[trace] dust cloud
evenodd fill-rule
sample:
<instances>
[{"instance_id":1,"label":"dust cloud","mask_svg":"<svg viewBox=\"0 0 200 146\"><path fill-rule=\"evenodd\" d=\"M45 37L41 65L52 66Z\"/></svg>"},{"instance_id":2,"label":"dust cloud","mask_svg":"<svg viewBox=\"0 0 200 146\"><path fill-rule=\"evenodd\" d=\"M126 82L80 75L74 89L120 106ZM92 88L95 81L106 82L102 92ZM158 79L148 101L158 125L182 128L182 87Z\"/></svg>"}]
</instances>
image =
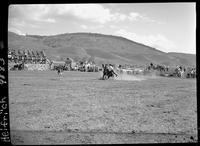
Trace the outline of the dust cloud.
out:
<instances>
[{"instance_id":1,"label":"dust cloud","mask_svg":"<svg viewBox=\"0 0 200 146\"><path fill-rule=\"evenodd\" d=\"M117 76L118 74L117 78L115 75L113 78L114 80L118 80L133 81L140 81L148 79L154 79L159 78L157 74L155 73L157 72L152 72L144 75L142 74L138 74L136 75L132 74L128 74L125 72L121 73L117 72ZM104 76L103 75L103 72L100 72L100 77Z\"/></svg>"},{"instance_id":2,"label":"dust cloud","mask_svg":"<svg viewBox=\"0 0 200 146\"><path fill-rule=\"evenodd\" d=\"M118 74L117 78L115 75L114 79L117 80L121 80L134 81L140 81L145 80L144 76L139 75L141 76L137 75L139 76L134 75L130 75L126 73L120 73L122 74Z\"/></svg>"}]
</instances>

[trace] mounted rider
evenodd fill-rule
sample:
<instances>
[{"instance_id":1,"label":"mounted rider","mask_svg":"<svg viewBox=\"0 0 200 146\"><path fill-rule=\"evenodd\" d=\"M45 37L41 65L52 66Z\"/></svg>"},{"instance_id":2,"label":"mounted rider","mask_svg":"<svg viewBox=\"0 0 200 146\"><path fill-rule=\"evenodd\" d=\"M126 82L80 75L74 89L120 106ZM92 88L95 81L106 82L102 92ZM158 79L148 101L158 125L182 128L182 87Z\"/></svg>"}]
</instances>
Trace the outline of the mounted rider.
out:
<instances>
[{"instance_id":1,"label":"mounted rider","mask_svg":"<svg viewBox=\"0 0 200 146\"><path fill-rule=\"evenodd\" d=\"M117 77L117 75L114 71L114 69L112 65L110 64L104 64L106 65L102 64L103 70L103 78L104 80L106 75L109 80L110 77L114 77L115 74Z\"/></svg>"},{"instance_id":2,"label":"mounted rider","mask_svg":"<svg viewBox=\"0 0 200 146\"><path fill-rule=\"evenodd\" d=\"M112 75L112 76L116 75L116 76L118 75L114 72L114 68L112 64L109 64L108 67L108 69Z\"/></svg>"}]
</instances>

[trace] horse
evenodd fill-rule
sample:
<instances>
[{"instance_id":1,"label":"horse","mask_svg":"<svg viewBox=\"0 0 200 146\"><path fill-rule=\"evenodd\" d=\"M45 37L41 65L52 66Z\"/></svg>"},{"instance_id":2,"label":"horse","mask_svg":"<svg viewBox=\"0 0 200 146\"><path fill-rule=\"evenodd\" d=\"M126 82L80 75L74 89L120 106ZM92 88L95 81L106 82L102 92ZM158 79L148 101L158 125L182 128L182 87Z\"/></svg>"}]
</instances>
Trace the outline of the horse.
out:
<instances>
[{"instance_id":1,"label":"horse","mask_svg":"<svg viewBox=\"0 0 200 146\"><path fill-rule=\"evenodd\" d=\"M113 75L118 76L111 67L108 67L108 64L104 64L106 65L102 64L103 72L103 77L101 78L105 79L106 75L108 80L110 77L114 77L115 76Z\"/></svg>"},{"instance_id":2,"label":"horse","mask_svg":"<svg viewBox=\"0 0 200 146\"><path fill-rule=\"evenodd\" d=\"M196 69L193 68L189 70L187 74L187 78L195 78L196 76Z\"/></svg>"}]
</instances>

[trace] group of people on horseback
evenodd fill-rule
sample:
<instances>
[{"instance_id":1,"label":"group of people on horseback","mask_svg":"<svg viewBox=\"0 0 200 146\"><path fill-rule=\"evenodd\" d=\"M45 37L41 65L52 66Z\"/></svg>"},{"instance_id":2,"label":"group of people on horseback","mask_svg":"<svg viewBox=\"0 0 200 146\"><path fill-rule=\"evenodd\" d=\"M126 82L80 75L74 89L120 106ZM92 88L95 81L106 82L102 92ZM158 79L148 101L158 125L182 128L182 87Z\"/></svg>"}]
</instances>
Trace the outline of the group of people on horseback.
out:
<instances>
[{"instance_id":1,"label":"group of people on horseback","mask_svg":"<svg viewBox=\"0 0 200 146\"><path fill-rule=\"evenodd\" d=\"M113 77L115 76L113 75L118 76L115 72L113 66L114 65L108 64L102 64L103 74L103 75L102 79L106 80L104 79L110 79L108 78ZM59 66L56 68L58 75L62 75L62 72L65 70L61 67L63 66Z\"/></svg>"},{"instance_id":2,"label":"group of people on horseback","mask_svg":"<svg viewBox=\"0 0 200 146\"><path fill-rule=\"evenodd\" d=\"M110 64L102 64L103 74L102 78L103 80L108 79L115 76L117 77L118 76L116 72L114 70L114 65ZM186 70L184 67L178 66L177 66L174 73L177 77L181 77L182 79L185 75L183 74L185 74ZM62 75L62 73L64 70L63 66L59 66L56 68L58 75ZM196 72L194 71L197 71L193 69L193 70L188 73L187 72L187 77L191 76L192 77L194 78L196 76ZM150 66L152 67L153 65L151 64Z\"/></svg>"}]
</instances>

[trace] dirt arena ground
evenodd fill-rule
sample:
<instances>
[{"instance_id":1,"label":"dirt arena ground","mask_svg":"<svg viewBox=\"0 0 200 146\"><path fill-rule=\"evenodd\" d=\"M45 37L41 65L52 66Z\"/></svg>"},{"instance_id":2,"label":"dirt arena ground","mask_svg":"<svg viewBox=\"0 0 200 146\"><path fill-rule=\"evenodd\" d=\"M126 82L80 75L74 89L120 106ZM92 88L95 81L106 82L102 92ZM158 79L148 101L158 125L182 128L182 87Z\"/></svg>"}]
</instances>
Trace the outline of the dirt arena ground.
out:
<instances>
[{"instance_id":1,"label":"dirt arena ground","mask_svg":"<svg viewBox=\"0 0 200 146\"><path fill-rule=\"evenodd\" d=\"M180 143L197 142L197 110L196 79L187 79L160 77L138 81L108 80L99 80L100 73L70 72L64 72L60 78L55 71L9 71L9 104L10 118L11 138L12 144L26 145L47 144L95 144L118 143Z\"/></svg>"}]
</instances>

